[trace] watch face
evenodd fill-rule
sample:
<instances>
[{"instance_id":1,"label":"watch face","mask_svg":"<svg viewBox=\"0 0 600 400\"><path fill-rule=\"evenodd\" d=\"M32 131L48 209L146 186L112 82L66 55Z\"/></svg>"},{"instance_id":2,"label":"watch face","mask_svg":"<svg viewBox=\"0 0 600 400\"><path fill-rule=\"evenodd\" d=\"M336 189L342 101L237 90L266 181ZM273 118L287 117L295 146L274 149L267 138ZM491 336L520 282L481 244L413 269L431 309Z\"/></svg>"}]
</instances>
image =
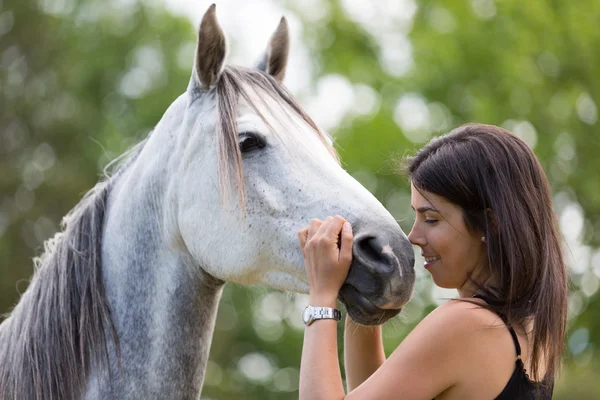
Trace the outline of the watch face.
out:
<instances>
[{"instance_id":1,"label":"watch face","mask_svg":"<svg viewBox=\"0 0 600 400\"><path fill-rule=\"evenodd\" d=\"M303 321L306 325L310 320L311 316L311 310L310 306L309 306L305 308L302 315Z\"/></svg>"}]
</instances>

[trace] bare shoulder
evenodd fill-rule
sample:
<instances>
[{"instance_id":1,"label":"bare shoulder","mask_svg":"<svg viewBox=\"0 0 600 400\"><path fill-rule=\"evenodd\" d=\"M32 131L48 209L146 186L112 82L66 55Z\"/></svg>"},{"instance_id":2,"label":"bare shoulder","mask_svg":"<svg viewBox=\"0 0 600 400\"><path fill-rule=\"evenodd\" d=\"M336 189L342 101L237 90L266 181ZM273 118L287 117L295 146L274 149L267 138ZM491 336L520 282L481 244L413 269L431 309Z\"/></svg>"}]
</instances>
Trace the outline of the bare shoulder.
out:
<instances>
[{"instance_id":1,"label":"bare shoulder","mask_svg":"<svg viewBox=\"0 0 600 400\"><path fill-rule=\"evenodd\" d=\"M482 307L483 303L475 304L465 301L451 301L438 307L419 323L408 336L404 339L379 370L353 392L351 398L394 398L390 394L403 393L404 399L420 399L427 398L454 399L493 398L494 393L499 393L510 377L514 368L515 356L512 340L502 320L494 313Z\"/></svg>"},{"instance_id":2,"label":"bare shoulder","mask_svg":"<svg viewBox=\"0 0 600 400\"><path fill-rule=\"evenodd\" d=\"M467 333L471 331L475 328L505 327L504 323L500 317L492 311L485 308L485 304L482 300L476 299L471 299L467 300L451 300L439 306L426 317L418 326L427 329L431 327L438 327L441 325L450 330L457 333Z\"/></svg>"},{"instance_id":3,"label":"bare shoulder","mask_svg":"<svg viewBox=\"0 0 600 400\"><path fill-rule=\"evenodd\" d=\"M436 353L444 358L454 371L454 386L448 390L454 394L448 398L455 398L458 392L461 399L467 393L479 392L483 396L487 393L499 393L510 377L514 369L516 357L515 345L507 327L501 318L494 312L484 307L485 303L478 299L469 299L468 301L458 300L452 300L440 306L428 315L411 334L428 338L434 345ZM486 388L481 386L481 382L486 382Z\"/></svg>"},{"instance_id":4,"label":"bare shoulder","mask_svg":"<svg viewBox=\"0 0 600 400\"><path fill-rule=\"evenodd\" d=\"M494 349L507 352L508 360L514 360L514 344L506 326L502 319L494 312L484 307L485 303L477 298L467 300L452 300L439 306L426 317L420 323L411 334L426 337L437 342L439 346L443 346L454 355L460 354L461 359L470 362L472 357L490 356L490 349Z\"/></svg>"}]
</instances>

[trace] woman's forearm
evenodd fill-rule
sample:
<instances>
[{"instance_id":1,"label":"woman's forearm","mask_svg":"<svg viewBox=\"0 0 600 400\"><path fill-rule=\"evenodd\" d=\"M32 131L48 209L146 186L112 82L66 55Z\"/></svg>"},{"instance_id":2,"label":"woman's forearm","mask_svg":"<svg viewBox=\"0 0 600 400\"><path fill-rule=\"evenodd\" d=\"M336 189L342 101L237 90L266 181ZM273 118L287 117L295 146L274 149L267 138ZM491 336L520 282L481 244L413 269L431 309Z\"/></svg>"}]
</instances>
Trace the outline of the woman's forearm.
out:
<instances>
[{"instance_id":1,"label":"woman's forearm","mask_svg":"<svg viewBox=\"0 0 600 400\"><path fill-rule=\"evenodd\" d=\"M344 343L344 361L347 385L348 392L352 391L372 375L384 362L386 358L384 351L381 330L381 326L367 327L354 323L348 315L345 322Z\"/></svg>"},{"instance_id":2,"label":"woman's forearm","mask_svg":"<svg viewBox=\"0 0 600 400\"><path fill-rule=\"evenodd\" d=\"M337 322L333 320L319 320L310 325L305 328L300 374L299 400L317 400L321 399L334 400L344 399L344 394L339 365L337 347Z\"/></svg>"}]
</instances>

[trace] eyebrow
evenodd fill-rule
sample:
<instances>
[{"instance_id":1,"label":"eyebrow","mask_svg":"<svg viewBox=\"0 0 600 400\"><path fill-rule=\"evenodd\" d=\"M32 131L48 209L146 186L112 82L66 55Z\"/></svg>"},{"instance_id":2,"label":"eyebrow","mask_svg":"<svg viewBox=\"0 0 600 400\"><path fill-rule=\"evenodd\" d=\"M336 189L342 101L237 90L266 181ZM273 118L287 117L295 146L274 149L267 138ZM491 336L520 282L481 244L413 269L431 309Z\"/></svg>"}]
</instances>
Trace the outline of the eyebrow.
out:
<instances>
[{"instance_id":1,"label":"eyebrow","mask_svg":"<svg viewBox=\"0 0 600 400\"><path fill-rule=\"evenodd\" d=\"M439 213L439 211L431 207L425 206L426 207L421 207L416 210L416 211L420 213L424 213L429 211L433 211L434 212ZM413 206L411 204L411 208L414 210L415 210Z\"/></svg>"}]
</instances>

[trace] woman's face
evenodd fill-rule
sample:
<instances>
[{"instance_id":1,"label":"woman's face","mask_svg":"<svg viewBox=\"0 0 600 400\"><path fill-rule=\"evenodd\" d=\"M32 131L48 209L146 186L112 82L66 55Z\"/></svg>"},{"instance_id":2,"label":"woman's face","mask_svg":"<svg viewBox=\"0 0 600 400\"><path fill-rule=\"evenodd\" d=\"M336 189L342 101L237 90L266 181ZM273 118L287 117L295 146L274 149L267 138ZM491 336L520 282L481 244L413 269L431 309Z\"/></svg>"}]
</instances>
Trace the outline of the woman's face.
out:
<instances>
[{"instance_id":1,"label":"woman's face","mask_svg":"<svg viewBox=\"0 0 600 400\"><path fill-rule=\"evenodd\" d=\"M470 296L475 289L470 283L469 277L482 284L487 278L485 265L486 261L486 250L485 243L482 239L482 233L470 233L464 222L462 208L433 193L416 188L411 183L411 205L416 213L414 225L408 237L411 242L421 248L421 253L425 260L424 266L431 274L436 285L445 288L458 288L461 297Z\"/></svg>"}]
</instances>

